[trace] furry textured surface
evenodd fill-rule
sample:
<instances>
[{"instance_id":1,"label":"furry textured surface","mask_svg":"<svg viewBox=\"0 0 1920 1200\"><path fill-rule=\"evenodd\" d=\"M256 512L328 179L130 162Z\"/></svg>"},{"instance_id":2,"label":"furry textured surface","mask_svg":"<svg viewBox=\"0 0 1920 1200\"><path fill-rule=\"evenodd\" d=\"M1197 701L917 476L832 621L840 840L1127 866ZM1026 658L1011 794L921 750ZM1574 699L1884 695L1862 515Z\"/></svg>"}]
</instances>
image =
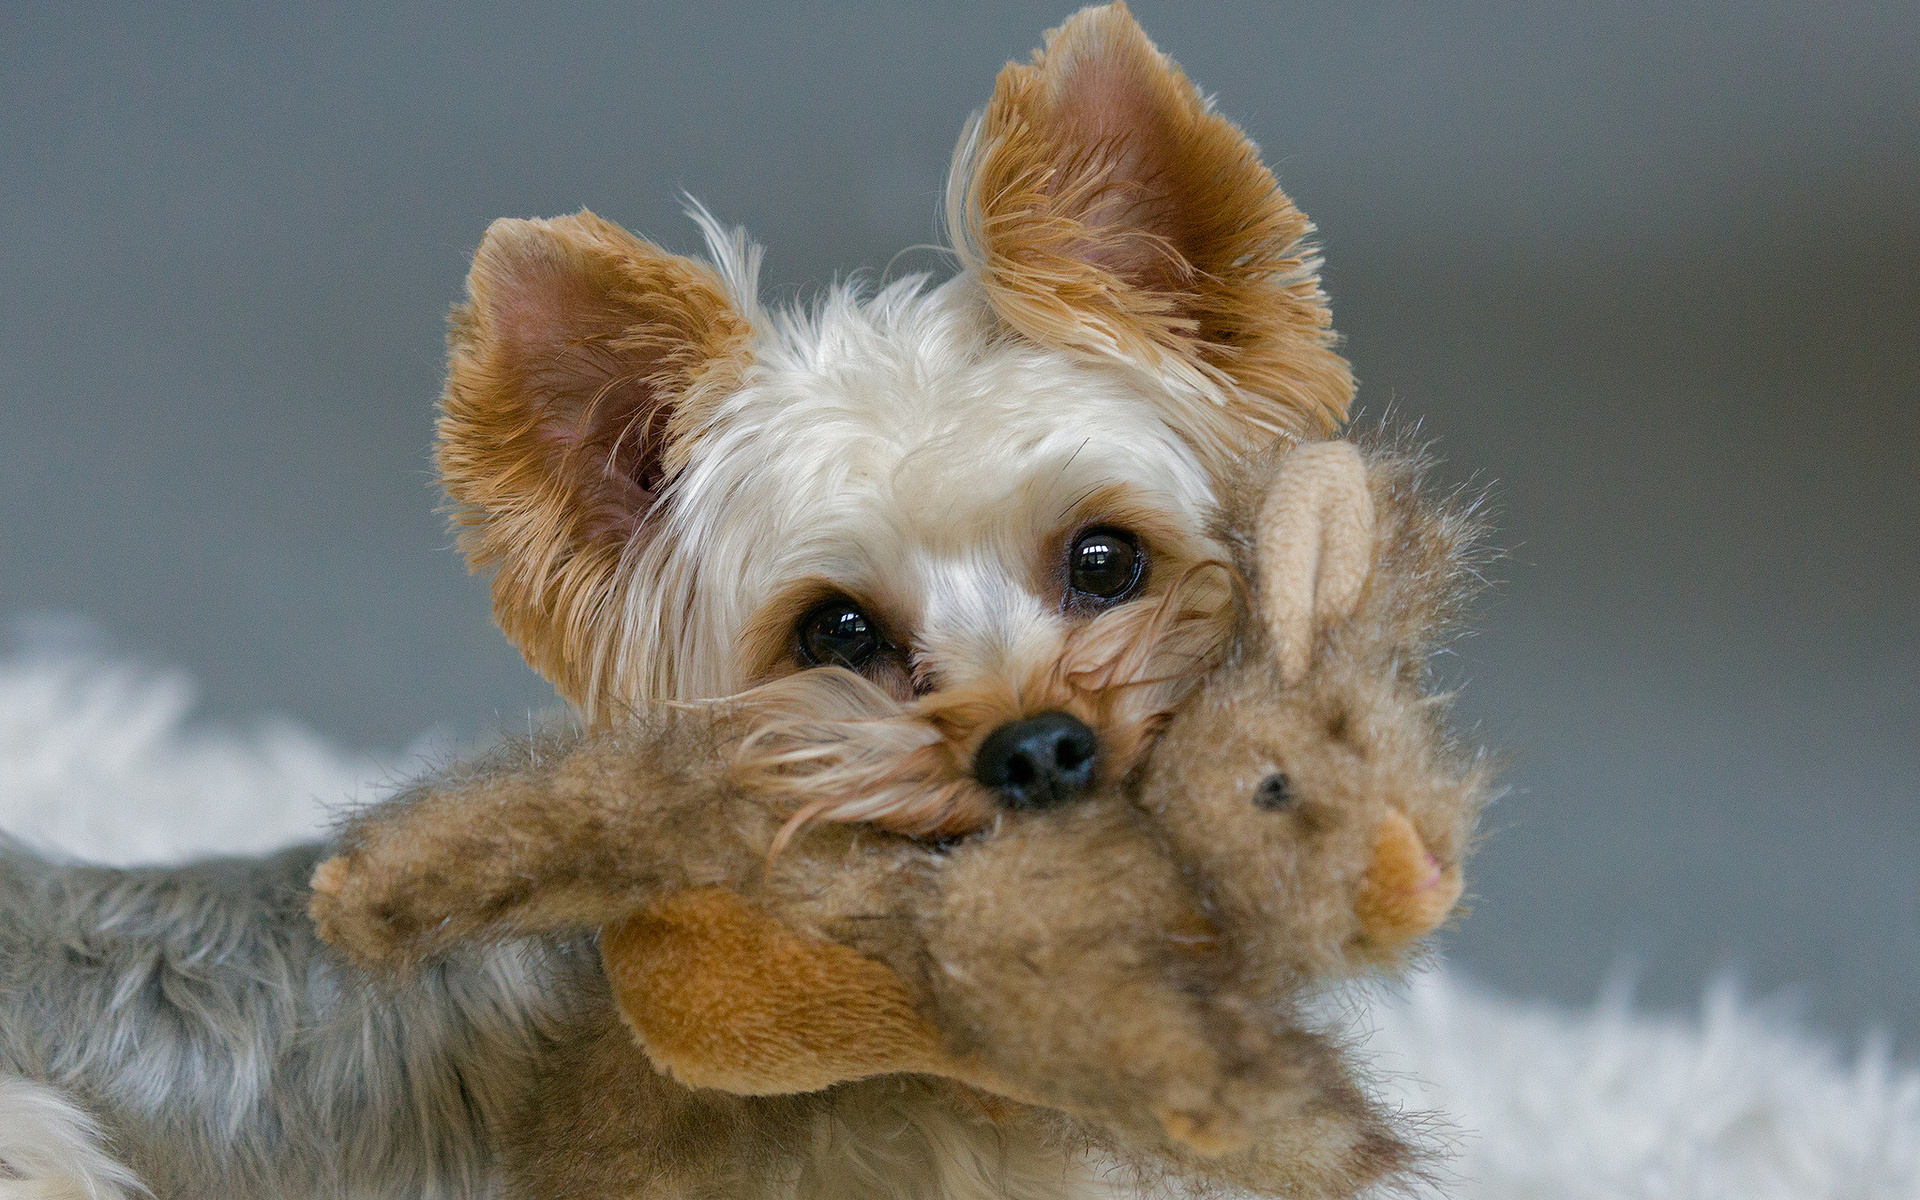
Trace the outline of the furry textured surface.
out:
<instances>
[{"instance_id":1,"label":"furry textured surface","mask_svg":"<svg viewBox=\"0 0 1920 1200\"><path fill-rule=\"evenodd\" d=\"M555 981L598 976L590 949L548 966L545 945L462 955L424 974L415 986L388 990L354 976L302 919L316 845L295 846L268 856L208 859L186 867L112 869L50 862L0 844L0 993L0 1069L57 1086L98 1120L114 1158L167 1200L251 1196L463 1197L488 1194L496 1176L493 1141L516 1117L525 1082L546 1049L548 1025L571 1025Z\"/></svg>"},{"instance_id":2,"label":"furry textured surface","mask_svg":"<svg viewBox=\"0 0 1920 1200\"><path fill-rule=\"evenodd\" d=\"M492 569L496 618L532 662L599 727L646 703L724 696L835 661L905 701L939 694L945 703L920 711L916 736L846 768L905 771L908 787L858 790L859 817L901 832L962 834L991 818L995 801L971 768L984 743L1007 724L1064 711L1099 735L1098 772L1124 775L1178 687L1167 689L1227 617L1228 597L1196 588L1157 610L1219 547L1205 535L1221 471L1277 438L1324 437L1339 426L1352 395L1352 375L1338 354L1306 217L1293 206L1245 133L1226 121L1117 3L1072 14L1030 65L1010 65L956 152L947 205L959 273L944 282L903 279L871 295L857 282L834 285L809 306L761 304L756 246L691 205L708 238L706 262L670 254L586 212L547 221L496 221L479 250L454 322L437 460L473 566ZM1125 548L1132 575L1096 593L1071 566L1076 546L1096 535ZM1163 637L1088 636L1094 613L1164 614ZM831 807L851 790L824 778L817 801ZM830 616L858 636L815 640Z\"/></svg>"},{"instance_id":3,"label":"furry textured surface","mask_svg":"<svg viewBox=\"0 0 1920 1200\"><path fill-rule=\"evenodd\" d=\"M0 1200L122 1200L133 1177L163 1200L421 1200L432 1197L627 1195L822 1200L911 1196L929 1200L1043 1200L1095 1194L1057 1141L1032 1124L1011 1130L945 1084L886 1079L803 1102L692 1094L650 1069L614 1008L591 946L555 939L449 958L404 988L389 989L348 969L316 936L304 912L317 845L300 845L263 857L215 858L179 867L110 869L60 861L49 845L32 854L0 835L0 1152ZM264 814L301 801L250 748L236 747L227 769L200 779L190 767L168 782L179 788L224 787L219 802ZM607 1102L651 1129L654 1170L636 1179L623 1124L604 1121ZM129 758L134 770L203 760L154 747L155 758ZM15 723L26 744L61 729L57 709L43 731ZM740 1153L738 1147L780 1147L781 1154ZM141 842L113 849L138 858Z\"/></svg>"},{"instance_id":4,"label":"furry textured surface","mask_svg":"<svg viewBox=\"0 0 1920 1200\"><path fill-rule=\"evenodd\" d=\"M1259 930L1211 923L1192 884L1128 794L1038 813L949 849L853 824L821 822L771 867L767 857L790 812L778 800L726 781L738 705L662 707L557 759L548 743L508 744L356 817L340 837L344 852L316 872L316 846L160 868L73 865L0 843L0 990L0 1069L57 1088L101 1121L100 1143L161 1197L475 1195L842 1200L861 1189L942 1199L1083 1193L1093 1164L1114 1159L1181 1189L1208 1181L1307 1200L1346 1198L1402 1172L1413 1157L1330 1040L1297 1024L1265 965L1240 962ZM799 1094L748 1096L691 1089L649 1068L582 936L663 891L679 899L710 879L737 887L758 874L776 910L878 959L920 989L913 1006L940 1027L940 1049L980 1065L949 1073L1017 1101L988 1100L943 1081L886 1075ZM307 920L309 876L321 932L365 953L382 932L447 939L446 914L479 908L483 931L547 934L493 948L485 937L448 947L391 989L348 966ZM1240 639L1197 698L1224 679L1265 725L1277 683L1258 605L1241 606ZM1308 789L1299 812L1258 803L1252 784L1274 767L1259 746L1240 821L1295 831L1282 845L1339 828L1336 810ZM1398 663L1419 645L1362 657L1400 701L1398 723L1441 735L1427 698ZM1365 872L1365 831L1350 855L1294 853L1283 876L1327 857L1355 884ZM1458 555L1441 546L1438 571L1412 560L1445 604ZM1210 762L1195 784L1228 788L1247 766ZM1258 483L1220 536L1266 508ZM1310 709L1308 743L1347 740ZM1280 460L1276 488L1320 486ZM364 905L341 902L370 878L377 891ZM1470 819L1477 788L1467 786L1457 816ZM68 1115L66 1141L89 1135Z\"/></svg>"},{"instance_id":5,"label":"furry textured surface","mask_svg":"<svg viewBox=\"0 0 1920 1200\"><path fill-rule=\"evenodd\" d=\"M190 726L186 719L196 700L195 684L183 672L144 669L103 649L99 633L81 620L40 617L14 619L4 631L7 652L0 693L0 832L31 845L70 849L103 866L176 861L202 853L243 854L273 851L323 827L328 810L377 793L388 774L372 754L347 755L310 731L283 721L266 721L245 730L214 731Z\"/></svg>"},{"instance_id":6,"label":"furry textured surface","mask_svg":"<svg viewBox=\"0 0 1920 1200\"><path fill-rule=\"evenodd\" d=\"M1403 994L1372 998L1358 1010L1390 1089L1416 1109L1447 1112L1454 1156L1440 1167L1444 1194L1475 1200L1904 1200L1920 1192L1920 1071L1873 1049L1849 1061L1779 1014L1716 988L1699 1016L1674 1020L1635 1013L1623 994L1579 1013L1494 996L1442 970L1419 977ZM319 830L318 798L338 802L381 776L370 757L343 752L311 734L282 727L273 736L188 722L180 678L68 646L44 646L0 660L0 828L100 861L156 861L200 853L251 852L264 843ZM45 1092L26 1098L16 1084L1 1092L0 1158L24 1163L22 1140L74 1129ZM0 1178L0 1198L26 1200L54 1194ZM46 750L64 745L89 751L50 757ZM285 754L279 737L292 736L300 754ZM95 1200L115 1200L104 1176Z\"/></svg>"},{"instance_id":7,"label":"furry textured surface","mask_svg":"<svg viewBox=\"0 0 1920 1200\"><path fill-rule=\"evenodd\" d=\"M0 1165L0 1196L8 1200L124 1200L140 1191L141 1182L133 1172L99 1148L101 1130L98 1122L59 1090L0 1073Z\"/></svg>"},{"instance_id":8,"label":"furry textured surface","mask_svg":"<svg viewBox=\"0 0 1920 1200\"><path fill-rule=\"evenodd\" d=\"M926 1200L1046 1200L1082 1194L1062 1181L1074 1159L1034 1121L997 1122L940 1081L885 1079L802 1099L694 1094L650 1070L613 1007L590 945L549 938L496 952L453 956L395 990L346 969L304 918L305 880L319 848L305 844L262 858L214 859L179 867L118 870L50 863L0 845L0 909L20 919L0 927L0 1078L0 1150L14 1179L0 1183L5 1200L22 1189L69 1196L132 1173L161 1200L417 1200L458 1197L821 1200L908 1195ZM18 1086L19 1075L59 1090Z\"/></svg>"},{"instance_id":9,"label":"furry textured surface","mask_svg":"<svg viewBox=\"0 0 1920 1200\"><path fill-rule=\"evenodd\" d=\"M751 699L721 708L665 707L572 746L560 740L507 749L356 816L341 832L342 855L316 872L314 910L324 936L373 964L407 963L509 934L582 933L640 911L644 934L603 942L617 994L656 1063L690 1084L729 1085L748 1066L777 1094L817 1089L824 1065L811 1040L822 1035L838 1060L863 1044L877 1015L887 1036L837 1082L902 1071L934 1073L1097 1123L1122 1148L1277 1195L1348 1195L1410 1160L1385 1116L1367 1106L1337 1048L1291 1019L1299 981L1381 963L1436 926L1457 896L1468 830L1487 793L1487 772L1455 749L1423 664L1473 580L1474 522L1459 508L1424 495L1415 462L1329 442L1296 450L1247 473L1217 531L1224 541L1260 547L1227 651L1174 709L1140 786L1120 781L1058 808L1009 813L967 841L942 847L846 823L811 824L769 860L791 805L764 774L742 783L728 768L737 739L762 719ZM1330 607L1276 608L1275 547L1330 544L1329 562L1357 557L1366 579L1338 577ZM891 718L899 702L843 671L782 682L866 689L850 720ZM1275 648L1318 645L1314 671L1287 687ZM1378 522L1323 522L1323 508L1378 510ZM896 973L890 990L848 948ZM782 1055L800 1060L802 1084L787 1082ZM1272 497L1324 495L1335 502L1274 503ZM779 929L755 932L755 907ZM928 1027L915 1044L912 1013Z\"/></svg>"},{"instance_id":10,"label":"furry textured surface","mask_svg":"<svg viewBox=\"0 0 1920 1200\"><path fill-rule=\"evenodd\" d=\"M957 251L1008 324L1039 344L1072 349L1143 370L1179 413L1174 422L1217 467L1247 445L1245 426L1300 437L1328 436L1343 420L1355 386L1347 363L1338 356L1306 216L1290 202L1252 144L1146 36L1121 2L1074 13L1025 64L1009 63L1000 73L989 105L961 139L948 189L947 220Z\"/></svg>"}]
</instances>

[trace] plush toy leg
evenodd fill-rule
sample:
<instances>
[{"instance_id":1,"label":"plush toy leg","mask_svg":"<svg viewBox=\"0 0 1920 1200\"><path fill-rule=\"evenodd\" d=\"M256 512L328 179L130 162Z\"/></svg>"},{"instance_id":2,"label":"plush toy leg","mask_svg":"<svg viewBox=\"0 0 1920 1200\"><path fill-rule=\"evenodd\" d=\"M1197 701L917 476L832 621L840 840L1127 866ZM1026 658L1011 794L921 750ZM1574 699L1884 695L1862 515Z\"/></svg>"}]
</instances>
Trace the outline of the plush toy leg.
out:
<instances>
[{"instance_id":1,"label":"plush toy leg","mask_svg":"<svg viewBox=\"0 0 1920 1200\"><path fill-rule=\"evenodd\" d=\"M702 887L677 894L601 931L602 960L619 1010L654 1067L687 1086L763 1096L803 1093L878 1075L903 1073L942 1076L980 1090L990 1112L997 1096L1038 1107L1058 1107L1060 1097L1040 1095L965 1054L948 1053L935 1029L917 1012L905 985L890 968L843 945L804 937L729 890ZM1237 1114L1223 1109L1218 1099L1193 1094L1188 1109L1174 1104L1154 1113L1171 1138L1205 1155L1240 1149L1247 1139ZM1198 1057L1210 1057L1211 1048L1197 1043L1190 1048ZM1160 1031L1172 1035L1191 1034L1176 1024Z\"/></svg>"},{"instance_id":2,"label":"plush toy leg","mask_svg":"<svg viewBox=\"0 0 1920 1200\"><path fill-rule=\"evenodd\" d=\"M655 1066L685 1084L751 1096L811 1092L839 1083L889 1073L956 1074L933 1029L915 1010L904 984L889 968L847 947L802 936L730 891L703 887L669 897L601 933L603 964L621 1010Z\"/></svg>"}]
</instances>

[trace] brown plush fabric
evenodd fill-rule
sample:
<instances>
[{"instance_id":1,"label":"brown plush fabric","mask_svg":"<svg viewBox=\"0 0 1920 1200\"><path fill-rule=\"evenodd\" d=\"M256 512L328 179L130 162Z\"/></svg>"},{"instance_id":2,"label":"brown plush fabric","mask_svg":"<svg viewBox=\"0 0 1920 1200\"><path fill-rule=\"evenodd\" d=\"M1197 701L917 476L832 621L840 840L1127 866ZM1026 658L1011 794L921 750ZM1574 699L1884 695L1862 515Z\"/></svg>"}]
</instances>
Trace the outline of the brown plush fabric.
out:
<instances>
[{"instance_id":1,"label":"brown plush fabric","mask_svg":"<svg viewBox=\"0 0 1920 1200\"><path fill-rule=\"evenodd\" d=\"M1409 819L1399 812L1389 812L1381 821L1373 839L1371 865L1355 898L1355 913L1361 933L1372 945L1392 953L1439 927L1459 899L1465 883L1459 862L1444 865L1430 852Z\"/></svg>"},{"instance_id":2,"label":"brown plush fabric","mask_svg":"<svg viewBox=\"0 0 1920 1200\"><path fill-rule=\"evenodd\" d=\"M1471 508L1433 496L1418 457L1383 447L1369 454L1365 473L1374 514L1370 569L1347 613L1315 630L1306 674L1292 681L1279 658L1266 614L1277 587L1259 571L1261 564L1298 556L1269 554L1275 530L1256 530L1252 516L1278 508L1269 503L1272 464L1251 464L1225 502L1220 532L1251 586L1236 645L1223 665L1175 712L1151 754L1136 794L1228 928L1237 934L1245 964L1258 976L1317 976L1398 964L1409 945L1438 926L1457 899L1473 824L1492 787L1493 765L1486 755L1456 739L1447 726L1448 696L1434 693L1427 662L1454 630L1480 580L1474 555L1483 531ZM1422 869L1430 855L1441 879L1430 883ZM1268 811L1251 802L1264 785L1269 790ZM1279 491L1284 487L1290 456L1279 461Z\"/></svg>"},{"instance_id":3,"label":"brown plush fabric","mask_svg":"<svg viewBox=\"0 0 1920 1200\"><path fill-rule=\"evenodd\" d=\"M668 896L601 934L603 963L616 1000L655 1067L687 1085L747 1095L813 1092L841 1082L891 1073L953 1074L937 1030L918 1013L910 990L887 967L843 945L803 937L729 890L710 886Z\"/></svg>"},{"instance_id":4,"label":"brown plush fabric","mask_svg":"<svg viewBox=\"0 0 1920 1200\"><path fill-rule=\"evenodd\" d=\"M1070 1116L1080 1133L1151 1170L1287 1195L1343 1196L1406 1167L1410 1153L1388 1118L1363 1095L1341 1050L1294 1019L1291 1002L1306 979L1393 964L1450 910L1490 773L1483 759L1454 744L1424 666L1474 584L1472 516L1428 494L1416 459L1376 449L1357 473L1324 466L1352 448L1313 448L1316 454L1252 463L1222 509L1221 531L1246 582L1233 646L1174 712L1142 771L1064 809L1004 815L992 829L946 846L845 823L810 823L770 859L787 808L728 775L729 748L755 727L752 701L645 711L628 728L576 741L540 738L363 813L342 832L341 854L316 872L313 908L323 934L369 964L411 965L468 940L613 926L601 940L614 995L656 1066L686 1082L755 1093L800 1092L885 1071L935 1073ZM1365 494L1341 500L1371 509L1369 567L1358 590L1339 580L1311 605L1306 674L1291 680L1275 654L1277 582L1259 574L1297 537L1340 559L1324 514L1342 506L1267 503L1308 476L1362 480ZM1295 531L1260 526L1270 513L1306 513ZM621 1119L644 1142L651 1108Z\"/></svg>"},{"instance_id":5,"label":"brown plush fabric","mask_svg":"<svg viewBox=\"0 0 1920 1200\"><path fill-rule=\"evenodd\" d=\"M1287 468L1262 500L1257 519L1256 573L1262 584L1260 608L1281 684L1292 687L1307 673L1320 627L1350 615L1369 574L1374 549L1375 518L1364 465L1351 445L1334 441L1300 446L1287 455Z\"/></svg>"}]
</instances>

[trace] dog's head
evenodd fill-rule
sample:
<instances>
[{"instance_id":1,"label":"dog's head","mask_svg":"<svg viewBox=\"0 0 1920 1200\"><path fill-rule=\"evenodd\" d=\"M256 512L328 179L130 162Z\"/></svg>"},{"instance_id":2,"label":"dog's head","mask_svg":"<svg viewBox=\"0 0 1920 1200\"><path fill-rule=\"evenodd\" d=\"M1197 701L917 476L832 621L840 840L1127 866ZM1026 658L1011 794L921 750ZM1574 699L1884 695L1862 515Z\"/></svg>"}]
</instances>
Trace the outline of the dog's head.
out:
<instances>
[{"instance_id":1,"label":"dog's head","mask_svg":"<svg viewBox=\"0 0 1920 1200\"><path fill-rule=\"evenodd\" d=\"M455 320L438 460L475 567L493 567L496 618L533 664L596 721L643 700L725 695L831 666L860 677L791 686L786 699L834 713L874 695L915 703L919 730L861 770L910 785L866 788L866 815L914 830L957 830L979 822L982 791L1034 804L1126 768L1149 729L1224 635L1230 591L1205 565L1223 556L1208 527L1218 481L1237 455L1278 438L1320 438L1337 428L1353 391L1304 237L1311 231L1240 130L1219 115L1117 4L1073 16L1027 64L1009 64L957 150L946 206L961 273L937 288L909 279L867 297L838 288L807 311L767 312L756 299L757 248L700 213L713 261L675 257L588 213L546 221L500 220L486 234Z\"/></svg>"}]
</instances>

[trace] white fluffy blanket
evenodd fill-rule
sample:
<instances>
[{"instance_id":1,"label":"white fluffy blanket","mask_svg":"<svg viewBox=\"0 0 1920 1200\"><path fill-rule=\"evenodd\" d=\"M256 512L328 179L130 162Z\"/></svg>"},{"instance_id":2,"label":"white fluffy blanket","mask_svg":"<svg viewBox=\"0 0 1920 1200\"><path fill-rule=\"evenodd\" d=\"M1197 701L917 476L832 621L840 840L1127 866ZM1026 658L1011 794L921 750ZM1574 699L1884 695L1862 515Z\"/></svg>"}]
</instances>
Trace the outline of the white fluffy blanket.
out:
<instances>
[{"instance_id":1,"label":"white fluffy blanket","mask_svg":"<svg viewBox=\"0 0 1920 1200\"><path fill-rule=\"evenodd\" d=\"M1400 994L1375 998L1359 1014L1388 1087L1411 1109L1438 1113L1434 1131L1452 1152L1439 1170L1438 1191L1465 1200L1913 1200L1920 1197L1920 1072L1873 1047L1850 1064L1778 1015L1742 1000L1729 988L1709 989L1700 1017L1682 1022L1635 1014L1622 996L1580 1013L1500 998L1443 969L1426 974ZM190 721L194 690L186 677L137 668L66 638L39 638L27 649L0 658L0 830L36 844L107 862L160 861L197 853L259 851L314 832L332 806L377 795L419 757L405 754L387 763L336 748L310 731L281 721L239 731Z\"/></svg>"}]
</instances>

